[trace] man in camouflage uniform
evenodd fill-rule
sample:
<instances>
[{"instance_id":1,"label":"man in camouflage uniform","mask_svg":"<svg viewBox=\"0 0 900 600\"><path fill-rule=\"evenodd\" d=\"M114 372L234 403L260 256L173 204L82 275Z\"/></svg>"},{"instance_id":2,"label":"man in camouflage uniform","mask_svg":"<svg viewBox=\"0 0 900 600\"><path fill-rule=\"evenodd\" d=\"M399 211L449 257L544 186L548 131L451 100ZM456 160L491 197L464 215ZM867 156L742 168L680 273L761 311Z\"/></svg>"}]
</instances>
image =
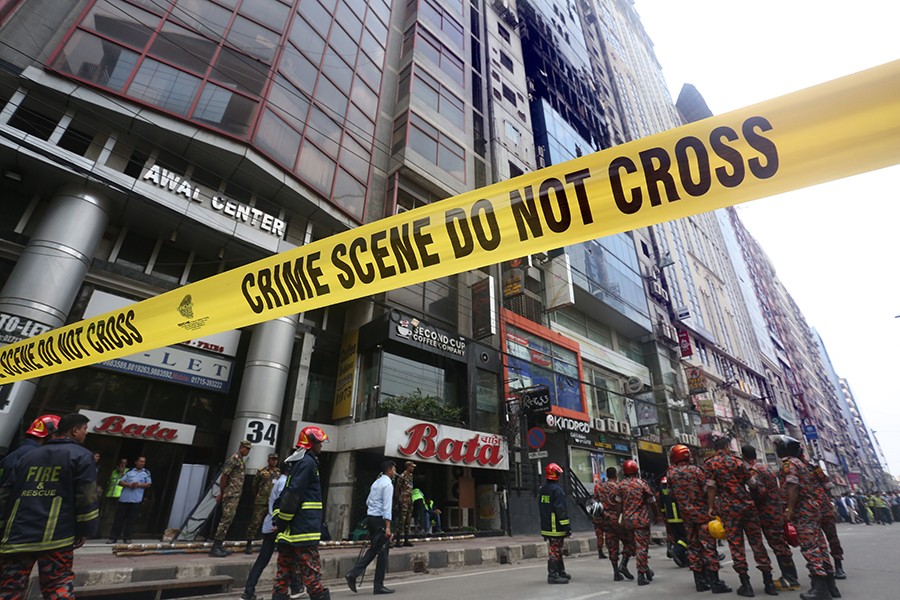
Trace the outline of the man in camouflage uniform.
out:
<instances>
[{"instance_id":1,"label":"man in camouflage uniform","mask_svg":"<svg viewBox=\"0 0 900 600\"><path fill-rule=\"evenodd\" d=\"M694 575L695 587L698 592L711 590L715 594L732 592L731 588L721 581L718 574L720 569L716 542L710 535L707 527L708 519L707 513L706 476L702 469L691 463L691 453L689 447L682 445L675 445L670 451L670 466L667 473L668 485L681 512L687 536L689 566Z\"/></svg>"},{"instance_id":2,"label":"man in camouflage uniform","mask_svg":"<svg viewBox=\"0 0 900 600\"><path fill-rule=\"evenodd\" d=\"M223 547L223 543L235 515L243 487L245 471L245 458L249 453L252 445L249 441L245 440L240 442L238 451L228 459L223 467L219 480L220 492L214 499L221 505L221 518L215 534L213 547L208 555L212 557L225 557L230 554Z\"/></svg>"},{"instance_id":3,"label":"man in camouflage uniform","mask_svg":"<svg viewBox=\"0 0 900 600\"><path fill-rule=\"evenodd\" d=\"M269 511L268 502L271 491L275 482L281 474L278 464L278 453L269 453L268 458L268 463L266 467L258 470L254 479L252 487L254 501L251 516L246 535L247 541L245 554L252 554L252 544L257 535L259 528Z\"/></svg>"},{"instance_id":4,"label":"man in camouflage uniform","mask_svg":"<svg viewBox=\"0 0 900 600\"><path fill-rule=\"evenodd\" d=\"M744 538L745 533L752 549L757 568L762 572L766 595L778 595L772 577L771 562L765 547L758 514L748 487L756 487L757 483L746 464L729 452L731 436L724 434L713 436L713 446L717 452L706 460L704 469L707 476L707 493L708 515L711 520L718 514L722 518L735 570L739 575L741 584L737 591L738 595L748 597L754 596L748 573L748 565L745 553ZM718 496L718 512L715 504Z\"/></svg>"},{"instance_id":5,"label":"man in camouflage uniform","mask_svg":"<svg viewBox=\"0 0 900 600\"><path fill-rule=\"evenodd\" d=\"M834 564L834 579L846 579L846 575L842 567L843 555L843 549L836 529L836 519L832 505L830 490L833 486L829 479L820 466L809 463L809 466L813 475L814 491L822 508L821 527L826 538ZM801 446L801 459L804 459L802 452Z\"/></svg>"},{"instance_id":6,"label":"man in camouflage uniform","mask_svg":"<svg viewBox=\"0 0 900 600\"><path fill-rule=\"evenodd\" d=\"M751 491L760 519L760 524L769 546L776 556L782 575L775 583L776 590L801 590L791 550L784 535L784 507L776 475L770 471L766 465L757 461L756 449L749 444L741 447L741 454L758 486Z\"/></svg>"},{"instance_id":7,"label":"man in camouflage uniform","mask_svg":"<svg viewBox=\"0 0 900 600\"><path fill-rule=\"evenodd\" d=\"M826 540L821 528L821 515L822 507L814 489L816 485L813 474L808 464L801 460L801 446L799 441L786 435L775 436L774 442L777 455L782 461L782 467L778 475L785 504L785 519L796 527L802 555L806 560L812 584L811 590L800 594L801 600L826 600L841 596L834 583L834 570L828 559L828 549Z\"/></svg>"},{"instance_id":8,"label":"man in camouflage uniform","mask_svg":"<svg viewBox=\"0 0 900 600\"><path fill-rule=\"evenodd\" d=\"M607 467L606 472L606 481L598 483L595 487L594 498L602 503L604 508L603 516L601 517L608 556L613 568L614 581L622 581L624 576L619 567L620 552L619 547L623 537L619 523L621 508L616 500L618 483L617 471L616 467ZM628 542L623 549L623 559L627 566L628 559L635 554L633 537L629 537ZM629 579L633 579L633 575L629 574Z\"/></svg>"},{"instance_id":9,"label":"man in camouflage uniform","mask_svg":"<svg viewBox=\"0 0 900 600\"><path fill-rule=\"evenodd\" d=\"M650 537L651 511L653 520L660 521L660 517L655 497L648 484L638 476L639 470L637 463L633 460L626 460L623 464L623 471L625 478L618 484L616 500L622 506L620 518L623 530L623 536L632 538L636 552L636 561L638 572L637 585L646 585L652 580L654 573L649 567L648 556ZM620 569L626 577L627 567L627 557L623 557Z\"/></svg>"},{"instance_id":10,"label":"man in camouflage uniform","mask_svg":"<svg viewBox=\"0 0 900 600\"><path fill-rule=\"evenodd\" d=\"M414 545L409 542L409 533L412 517L412 500L413 478L416 465L411 461L406 461L404 465L404 471L396 476L394 482L394 501L398 509L398 519L396 533L396 542L395 547L405 546L410 547ZM401 544L401 537L403 540Z\"/></svg>"}]
</instances>

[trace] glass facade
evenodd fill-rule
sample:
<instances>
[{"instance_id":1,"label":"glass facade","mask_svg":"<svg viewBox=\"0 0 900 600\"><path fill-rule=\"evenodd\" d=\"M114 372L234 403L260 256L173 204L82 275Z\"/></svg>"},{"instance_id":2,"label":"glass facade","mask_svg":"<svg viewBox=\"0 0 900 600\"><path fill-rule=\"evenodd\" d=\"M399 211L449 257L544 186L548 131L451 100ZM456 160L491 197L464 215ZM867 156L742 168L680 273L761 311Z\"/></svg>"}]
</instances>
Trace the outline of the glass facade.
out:
<instances>
[{"instance_id":1,"label":"glass facade","mask_svg":"<svg viewBox=\"0 0 900 600\"><path fill-rule=\"evenodd\" d=\"M234 0L181 0L152 2L133 0L96 0L56 54L50 66L58 72L248 142L327 198L357 221L363 221L374 143L375 123L384 65L390 6L385 0L357 3L350 0L262 0L238 2Z\"/></svg>"}]
</instances>

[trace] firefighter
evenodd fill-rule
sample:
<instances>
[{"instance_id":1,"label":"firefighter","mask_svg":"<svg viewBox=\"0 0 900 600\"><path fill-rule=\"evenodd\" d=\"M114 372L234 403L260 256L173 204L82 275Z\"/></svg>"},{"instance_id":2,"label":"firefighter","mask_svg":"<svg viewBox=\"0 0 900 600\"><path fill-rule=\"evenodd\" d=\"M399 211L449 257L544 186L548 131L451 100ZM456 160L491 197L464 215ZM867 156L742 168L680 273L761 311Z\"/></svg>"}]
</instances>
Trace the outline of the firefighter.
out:
<instances>
[{"instance_id":1,"label":"firefighter","mask_svg":"<svg viewBox=\"0 0 900 600\"><path fill-rule=\"evenodd\" d=\"M688 556L689 566L694 576L696 591L701 592L711 590L715 594L732 592L731 588L721 581L718 574L720 569L718 554L715 540L710 536L707 526L708 519L706 511L706 476L703 470L691 463L691 451L687 446L679 444L672 447L670 451L670 466L667 473L668 484L684 520L688 546Z\"/></svg>"},{"instance_id":2,"label":"firefighter","mask_svg":"<svg viewBox=\"0 0 900 600\"><path fill-rule=\"evenodd\" d=\"M782 460L782 467L779 473L779 479L785 504L784 519L796 527L802 554L806 560L812 584L808 592L800 594L801 600L826 600L841 596L834 583L834 570L828 559L828 549L826 540L821 528L821 514L822 508L814 490L813 475L808 465L801 460L801 446L799 441L787 435L777 435L773 440L778 457Z\"/></svg>"},{"instance_id":3,"label":"firefighter","mask_svg":"<svg viewBox=\"0 0 900 600\"><path fill-rule=\"evenodd\" d=\"M297 451L285 461L290 465L288 479L273 515L273 525L277 531L278 558L272 600L287 600L290 596L290 584L299 574L311 600L330 600L330 591L323 586L321 579L321 565L318 550L323 528L323 500L318 458L324 442L328 441L328 435L317 426L308 426L300 431L297 442Z\"/></svg>"},{"instance_id":4,"label":"firefighter","mask_svg":"<svg viewBox=\"0 0 900 600\"><path fill-rule=\"evenodd\" d=\"M791 549L785 538L784 531L784 509L776 475L769 470L766 465L757 461L756 449L749 444L741 447L741 454L757 481L757 487L751 490L759 515L761 527L770 547L775 555L780 568L782 575L775 583L776 589L784 591L788 590L795 591L801 589Z\"/></svg>"},{"instance_id":5,"label":"firefighter","mask_svg":"<svg viewBox=\"0 0 900 600\"><path fill-rule=\"evenodd\" d=\"M74 550L95 534L99 520L99 502L96 484L97 472L92 453L83 446L88 429L88 418L80 414L69 414L59 419L57 433L43 445L23 455L0 490L0 566L0 598L25 598L33 565L37 562L41 592L45 598L74 599L74 579L73 564Z\"/></svg>"},{"instance_id":6,"label":"firefighter","mask_svg":"<svg viewBox=\"0 0 900 600\"><path fill-rule=\"evenodd\" d=\"M617 486L617 501L622 506L620 518L624 536L633 538L638 574L637 582L639 586L647 585L653 578L654 572L649 568L648 559L651 517L658 522L660 518L654 494L647 483L638 476L639 471L638 464L633 460L626 460L623 465L624 480ZM627 571L627 558L623 558L619 571Z\"/></svg>"},{"instance_id":7,"label":"firefighter","mask_svg":"<svg viewBox=\"0 0 900 600\"><path fill-rule=\"evenodd\" d=\"M567 584L572 577L564 571L563 552L564 539L571 535L570 521L567 514L565 493L559 482L559 476L563 473L563 469L556 463L549 463L545 469L545 475L546 481L539 491L539 504L541 535L548 541L548 584Z\"/></svg>"},{"instance_id":8,"label":"firefighter","mask_svg":"<svg viewBox=\"0 0 900 600\"><path fill-rule=\"evenodd\" d=\"M713 436L714 455L706 460L704 470L707 476L707 493L708 515L711 520L716 516L716 500L718 499L718 513L723 521L735 570L739 575L741 584L737 591L739 596L754 597L754 592L750 582L744 543L745 532L752 549L756 565L763 575L765 594L778 595L773 581L771 562L764 544L758 515L748 487L756 487L756 482L745 463L729 452L732 436L722 433Z\"/></svg>"},{"instance_id":9,"label":"firefighter","mask_svg":"<svg viewBox=\"0 0 900 600\"><path fill-rule=\"evenodd\" d=\"M22 456L39 447L56 432L60 417L52 414L45 414L35 419L26 431L19 445L5 456L0 463L0 485L4 484Z\"/></svg>"},{"instance_id":10,"label":"firefighter","mask_svg":"<svg viewBox=\"0 0 900 600\"><path fill-rule=\"evenodd\" d=\"M621 507L616 501L618 481L617 468L611 466L606 469L606 481L598 483L595 487L595 497L605 508L602 516L607 552L613 569L614 581L622 581L625 577L619 569L621 531L619 523L619 517L621 513ZM629 557L634 555L633 544L630 551ZM628 578L633 580L633 576L629 573Z\"/></svg>"},{"instance_id":11,"label":"firefighter","mask_svg":"<svg viewBox=\"0 0 900 600\"><path fill-rule=\"evenodd\" d=\"M676 565L681 568L687 565L687 539L684 521L669 486L667 477L663 476L660 481L659 492L659 506L664 517L667 536L667 557L672 558Z\"/></svg>"},{"instance_id":12,"label":"firefighter","mask_svg":"<svg viewBox=\"0 0 900 600\"><path fill-rule=\"evenodd\" d=\"M821 527L826 538L834 564L834 579L847 579L842 566L843 556L843 548L837 532L836 521L830 491L833 485L820 466L807 462L813 475L814 491L822 508L821 519ZM801 460L807 460L804 455L801 446Z\"/></svg>"},{"instance_id":13,"label":"firefighter","mask_svg":"<svg viewBox=\"0 0 900 600\"><path fill-rule=\"evenodd\" d=\"M602 514L592 516L592 522L595 530L596 542L598 553L598 557L601 561L607 558L607 556L604 552L605 545L604 541L606 533L606 526L604 514ZM602 507L602 501L600 498L600 487L602 483L599 481L595 483L594 490L592 497L595 502L600 502Z\"/></svg>"}]
</instances>

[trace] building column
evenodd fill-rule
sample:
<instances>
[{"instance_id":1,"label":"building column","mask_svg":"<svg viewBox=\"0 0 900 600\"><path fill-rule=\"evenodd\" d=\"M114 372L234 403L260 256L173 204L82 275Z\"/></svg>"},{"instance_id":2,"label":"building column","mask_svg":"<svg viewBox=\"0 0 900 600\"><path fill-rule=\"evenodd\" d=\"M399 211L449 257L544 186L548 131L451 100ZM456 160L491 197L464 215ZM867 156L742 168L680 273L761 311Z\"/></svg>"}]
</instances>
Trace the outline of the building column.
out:
<instances>
[{"instance_id":1,"label":"building column","mask_svg":"<svg viewBox=\"0 0 900 600\"><path fill-rule=\"evenodd\" d=\"M7 324L13 317L36 325L28 335L23 332L23 339L39 332L63 326L90 266L94 254L108 222L108 200L96 190L82 185L71 185L58 190L49 204L46 212L0 294L0 319L5 315ZM39 379L35 378L0 387L0 452L5 452L14 440L20 428L20 422L33 396Z\"/></svg>"},{"instance_id":2,"label":"building column","mask_svg":"<svg viewBox=\"0 0 900 600\"><path fill-rule=\"evenodd\" d=\"M243 378L226 454L230 456L236 451L241 440L248 439L253 445L246 462L248 471L252 473L266 464L268 454L276 451L279 427L297 326L298 316L295 314L258 324L254 327L243 374Z\"/></svg>"}]
</instances>

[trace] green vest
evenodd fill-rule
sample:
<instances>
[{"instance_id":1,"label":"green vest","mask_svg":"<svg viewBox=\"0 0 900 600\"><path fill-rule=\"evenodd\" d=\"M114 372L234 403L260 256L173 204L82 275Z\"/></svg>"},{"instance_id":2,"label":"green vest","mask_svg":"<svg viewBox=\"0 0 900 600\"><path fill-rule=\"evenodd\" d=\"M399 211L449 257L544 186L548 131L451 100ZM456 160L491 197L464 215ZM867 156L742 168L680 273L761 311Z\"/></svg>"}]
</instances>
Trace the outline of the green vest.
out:
<instances>
[{"instance_id":1,"label":"green vest","mask_svg":"<svg viewBox=\"0 0 900 600\"><path fill-rule=\"evenodd\" d=\"M117 469L114 469L110 477L105 494L105 497L110 498L119 498L122 492L122 487L118 485L118 483L124 474ZM131 469L126 469L126 473Z\"/></svg>"},{"instance_id":2,"label":"green vest","mask_svg":"<svg viewBox=\"0 0 900 600\"><path fill-rule=\"evenodd\" d=\"M411 493L411 500L413 503L418 500L423 500L424 502L424 495L420 489L418 488L414 488Z\"/></svg>"}]
</instances>

